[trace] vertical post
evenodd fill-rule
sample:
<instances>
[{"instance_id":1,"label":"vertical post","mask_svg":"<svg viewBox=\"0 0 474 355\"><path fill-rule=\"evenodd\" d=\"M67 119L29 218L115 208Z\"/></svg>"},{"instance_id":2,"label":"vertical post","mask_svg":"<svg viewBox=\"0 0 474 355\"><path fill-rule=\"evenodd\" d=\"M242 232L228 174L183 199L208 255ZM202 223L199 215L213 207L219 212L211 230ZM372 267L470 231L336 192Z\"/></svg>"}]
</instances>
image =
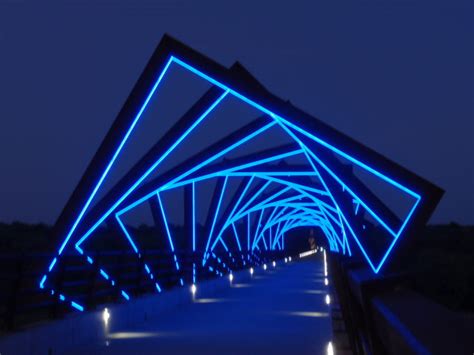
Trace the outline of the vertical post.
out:
<instances>
[{"instance_id":1,"label":"vertical post","mask_svg":"<svg viewBox=\"0 0 474 355\"><path fill-rule=\"evenodd\" d=\"M247 216L247 252L249 256L250 254L250 213L248 213Z\"/></svg>"},{"instance_id":2,"label":"vertical post","mask_svg":"<svg viewBox=\"0 0 474 355\"><path fill-rule=\"evenodd\" d=\"M193 181L191 184L187 184L184 188L184 234L181 240L177 241L177 244L182 251L181 256L181 263L183 270L183 275L186 279L186 282L195 283L196 251L195 206L195 184Z\"/></svg>"},{"instance_id":3,"label":"vertical post","mask_svg":"<svg viewBox=\"0 0 474 355\"><path fill-rule=\"evenodd\" d=\"M99 268L100 256L99 252L95 255L94 260L95 258L92 268L91 272L89 273L86 296L86 303L88 308L90 309L94 309L95 307L95 302L94 297L96 280L97 276L99 273Z\"/></svg>"},{"instance_id":4,"label":"vertical post","mask_svg":"<svg viewBox=\"0 0 474 355\"><path fill-rule=\"evenodd\" d=\"M14 281L11 290L8 306L6 313L6 326L8 330L14 330L15 326L15 316L17 309L17 305L18 295L23 275L23 255L16 255L16 273Z\"/></svg>"},{"instance_id":5,"label":"vertical post","mask_svg":"<svg viewBox=\"0 0 474 355\"><path fill-rule=\"evenodd\" d=\"M193 272L192 283L195 284L196 282L196 220L195 209L196 205L195 194L195 183L193 180L192 187L192 251L193 269L192 274Z\"/></svg>"}]
</instances>

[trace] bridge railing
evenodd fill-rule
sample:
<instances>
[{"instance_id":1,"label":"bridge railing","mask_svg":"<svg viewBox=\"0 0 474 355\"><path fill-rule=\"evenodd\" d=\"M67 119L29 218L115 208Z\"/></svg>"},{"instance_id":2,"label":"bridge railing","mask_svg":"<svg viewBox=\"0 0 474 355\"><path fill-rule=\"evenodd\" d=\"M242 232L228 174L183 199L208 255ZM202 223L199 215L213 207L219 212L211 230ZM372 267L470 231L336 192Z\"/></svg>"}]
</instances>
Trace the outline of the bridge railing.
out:
<instances>
[{"instance_id":1,"label":"bridge railing","mask_svg":"<svg viewBox=\"0 0 474 355\"><path fill-rule=\"evenodd\" d=\"M226 275L230 272L281 257L278 251L270 252L258 258L247 256L244 264L241 255L233 260L225 253L220 253L209 259L205 267L202 267L202 253L193 253L178 250L174 253L157 250L147 250L138 259L136 253L125 251L106 251L89 255L95 260L92 265L86 262L83 256L77 254L63 255L59 264L51 275L51 279L57 291L52 295L50 289L39 289L39 282L45 266L53 257L49 253L32 253L0 254L0 332L11 331L30 325L61 317L71 311L70 307L57 296L61 291L88 309L94 309L100 304L126 301L121 294L122 288L133 298L149 293L158 292L155 283L158 283L162 292L174 287L186 287L193 283L193 274L198 281ZM120 287L112 287L100 274L101 267L114 277ZM178 271L173 260L175 253L179 259L180 267ZM145 262L151 271L153 278L144 269Z\"/></svg>"}]
</instances>

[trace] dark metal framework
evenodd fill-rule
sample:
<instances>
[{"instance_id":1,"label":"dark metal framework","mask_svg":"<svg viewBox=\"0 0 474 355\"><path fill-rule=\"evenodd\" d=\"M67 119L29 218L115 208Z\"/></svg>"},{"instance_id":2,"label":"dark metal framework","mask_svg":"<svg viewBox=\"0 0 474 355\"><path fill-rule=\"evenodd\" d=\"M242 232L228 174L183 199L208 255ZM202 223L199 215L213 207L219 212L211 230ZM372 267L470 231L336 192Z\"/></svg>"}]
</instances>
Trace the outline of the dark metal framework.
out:
<instances>
[{"instance_id":1,"label":"dark metal framework","mask_svg":"<svg viewBox=\"0 0 474 355\"><path fill-rule=\"evenodd\" d=\"M270 93L238 63L228 69L165 34L59 217L55 227L59 248L40 281L40 288L78 310L85 310L80 297L57 288L55 271L66 252L79 254L84 262L97 267L98 263L84 245L85 241L94 236L102 225L107 224L125 237L157 292L161 292L160 280L155 276L155 272L143 258L144 252L135 242L131 231L121 217L139 205L148 204L161 237L180 284L195 283L197 274L203 270L221 276L233 270L262 262L266 255L284 256L286 232L301 227L318 227L323 231L329 250L351 256L357 249L375 273L379 272L396 245L405 245L404 249L409 248L409 238L399 238L406 234L414 236L417 230L427 222L443 193L441 189L376 152ZM99 201L94 199L140 120L171 66L179 66L213 85L140 160ZM172 158L172 152L229 96L259 111L260 116L216 143L206 147L183 163L170 170L160 172L161 162ZM221 159L229 152L271 129L279 129L291 138L292 143L233 159ZM352 171L352 167L363 171L381 183L389 185L395 193L412 201L408 212L401 217L395 213ZM178 238L172 234L161 197L164 192L179 188L184 189L185 233ZM201 182L210 179L217 180L204 232L196 228L196 190ZM113 275L99 265L99 275L108 286L116 289L128 301L132 295L124 287L120 275ZM368 237L376 231L383 231L391 238L388 244L378 248L377 256L371 252L373 241ZM228 182L238 178L239 185L226 209L221 206ZM304 157L305 165L288 165L284 159L296 156ZM183 250L194 255L184 267Z\"/></svg>"}]
</instances>

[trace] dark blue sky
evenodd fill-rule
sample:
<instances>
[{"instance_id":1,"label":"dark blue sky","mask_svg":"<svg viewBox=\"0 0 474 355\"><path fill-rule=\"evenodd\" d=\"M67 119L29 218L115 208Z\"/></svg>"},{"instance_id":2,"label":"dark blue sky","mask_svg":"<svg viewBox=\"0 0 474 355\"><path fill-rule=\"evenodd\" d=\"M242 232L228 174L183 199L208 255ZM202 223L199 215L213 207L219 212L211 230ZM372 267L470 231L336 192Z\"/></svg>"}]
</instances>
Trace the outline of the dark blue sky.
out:
<instances>
[{"instance_id":1,"label":"dark blue sky","mask_svg":"<svg viewBox=\"0 0 474 355\"><path fill-rule=\"evenodd\" d=\"M224 2L135 0L99 1L72 1L0 0L0 221L54 222L163 33L167 32L228 66L238 59L273 92L444 188L447 192L433 218L432 223L450 222L474 223L474 7L470 1L391 1L282 1L260 2L254 1Z\"/></svg>"}]
</instances>

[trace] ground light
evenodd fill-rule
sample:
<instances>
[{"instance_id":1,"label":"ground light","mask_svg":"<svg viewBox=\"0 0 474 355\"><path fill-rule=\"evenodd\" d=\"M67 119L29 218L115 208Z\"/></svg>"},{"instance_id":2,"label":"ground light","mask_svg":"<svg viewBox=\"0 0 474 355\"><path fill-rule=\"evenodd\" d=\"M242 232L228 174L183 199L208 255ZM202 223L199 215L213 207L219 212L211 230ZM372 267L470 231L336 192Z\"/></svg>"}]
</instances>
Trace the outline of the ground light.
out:
<instances>
[{"instance_id":1,"label":"ground light","mask_svg":"<svg viewBox=\"0 0 474 355\"><path fill-rule=\"evenodd\" d=\"M276 262L274 260L272 264L274 268L275 266L276 268Z\"/></svg>"},{"instance_id":2,"label":"ground light","mask_svg":"<svg viewBox=\"0 0 474 355\"><path fill-rule=\"evenodd\" d=\"M253 275L254 274L254 270L252 266L250 269L250 274Z\"/></svg>"},{"instance_id":3,"label":"ground light","mask_svg":"<svg viewBox=\"0 0 474 355\"><path fill-rule=\"evenodd\" d=\"M286 264L287 262L288 261L286 257L285 257L284 261L285 261Z\"/></svg>"},{"instance_id":4,"label":"ground light","mask_svg":"<svg viewBox=\"0 0 474 355\"><path fill-rule=\"evenodd\" d=\"M301 258L309 256L316 253L317 249L312 249L310 250L309 250L305 252L299 254L300 259Z\"/></svg>"},{"instance_id":5,"label":"ground light","mask_svg":"<svg viewBox=\"0 0 474 355\"><path fill-rule=\"evenodd\" d=\"M197 291L197 288L195 284L192 284L191 288L190 289L193 296L194 297Z\"/></svg>"},{"instance_id":6,"label":"ground light","mask_svg":"<svg viewBox=\"0 0 474 355\"><path fill-rule=\"evenodd\" d=\"M291 255L289 258L290 263L292 260Z\"/></svg>"},{"instance_id":7,"label":"ground light","mask_svg":"<svg viewBox=\"0 0 474 355\"><path fill-rule=\"evenodd\" d=\"M327 277L328 273L327 266L326 251L324 249L324 271L325 275L323 276Z\"/></svg>"},{"instance_id":8,"label":"ground light","mask_svg":"<svg viewBox=\"0 0 474 355\"><path fill-rule=\"evenodd\" d=\"M330 301L331 302L329 294L327 294L325 300L326 304L329 305L330 305Z\"/></svg>"},{"instance_id":9,"label":"ground light","mask_svg":"<svg viewBox=\"0 0 474 355\"><path fill-rule=\"evenodd\" d=\"M329 342L327 348L327 355L334 355L334 351L333 347L332 342Z\"/></svg>"},{"instance_id":10,"label":"ground light","mask_svg":"<svg viewBox=\"0 0 474 355\"><path fill-rule=\"evenodd\" d=\"M264 270L267 270L267 265L265 263L263 266Z\"/></svg>"},{"instance_id":11,"label":"ground light","mask_svg":"<svg viewBox=\"0 0 474 355\"><path fill-rule=\"evenodd\" d=\"M232 284L233 278L234 278L232 273L229 274L229 279Z\"/></svg>"},{"instance_id":12,"label":"ground light","mask_svg":"<svg viewBox=\"0 0 474 355\"><path fill-rule=\"evenodd\" d=\"M105 325L107 326L110 319L111 315L108 309L109 308L105 308L102 314L102 317Z\"/></svg>"}]
</instances>

